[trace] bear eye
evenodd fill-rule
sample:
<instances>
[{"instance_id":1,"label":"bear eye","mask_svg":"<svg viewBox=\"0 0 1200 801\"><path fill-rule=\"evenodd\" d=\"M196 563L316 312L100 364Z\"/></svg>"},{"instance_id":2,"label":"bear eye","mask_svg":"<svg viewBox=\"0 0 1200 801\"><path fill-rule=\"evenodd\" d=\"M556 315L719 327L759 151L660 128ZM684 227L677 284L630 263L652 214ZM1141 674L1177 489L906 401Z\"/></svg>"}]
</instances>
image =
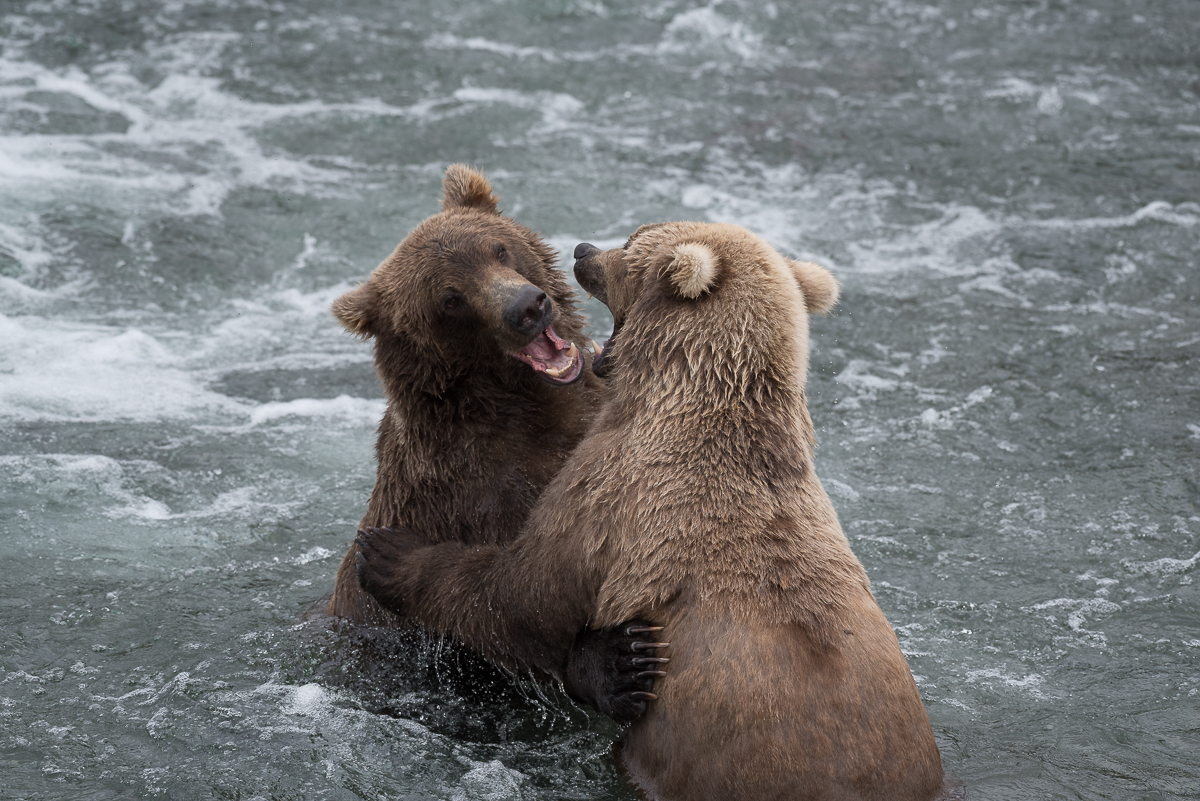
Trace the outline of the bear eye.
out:
<instances>
[{"instance_id":1,"label":"bear eye","mask_svg":"<svg viewBox=\"0 0 1200 801\"><path fill-rule=\"evenodd\" d=\"M493 249L496 259L502 262L506 262L508 253L504 245L500 243L496 243L493 247Z\"/></svg>"},{"instance_id":2,"label":"bear eye","mask_svg":"<svg viewBox=\"0 0 1200 801\"><path fill-rule=\"evenodd\" d=\"M450 311L456 310L464 303L465 299L462 295L456 292L451 292L442 297L442 304L444 309Z\"/></svg>"}]
</instances>

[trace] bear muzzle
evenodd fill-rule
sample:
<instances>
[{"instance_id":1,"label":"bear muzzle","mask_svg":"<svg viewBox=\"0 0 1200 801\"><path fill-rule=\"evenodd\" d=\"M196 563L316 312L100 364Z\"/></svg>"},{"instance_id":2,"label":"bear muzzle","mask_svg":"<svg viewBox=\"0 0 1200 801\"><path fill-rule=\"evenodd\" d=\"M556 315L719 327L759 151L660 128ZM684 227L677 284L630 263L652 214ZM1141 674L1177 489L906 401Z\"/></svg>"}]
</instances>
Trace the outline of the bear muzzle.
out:
<instances>
[{"instance_id":1,"label":"bear muzzle","mask_svg":"<svg viewBox=\"0 0 1200 801\"><path fill-rule=\"evenodd\" d=\"M551 321L553 313L553 302L542 290L531 284L526 284L515 291L503 308L502 319L505 326L520 338L531 338L527 345L510 354L515 358L526 363L537 373L551 383L563 385L572 383L582 375L583 361L576 345L559 337L553 328Z\"/></svg>"},{"instance_id":2,"label":"bear muzzle","mask_svg":"<svg viewBox=\"0 0 1200 801\"><path fill-rule=\"evenodd\" d=\"M607 292L603 275L603 267L594 257L603 252L595 246L587 242L576 245L573 255L575 259L574 274L579 285L591 296L595 297L608 306Z\"/></svg>"},{"instance_id":3,"label":"bear muzzle","mask_svg":"<svg viewBox=\"0 0 1200 801\"><path fill-rule=\"evenodd\" d=\"M553 309L553 303L542 290L531 284L527 284L518 290L503 310L502 319L509 329L522 337L531 336L543 330L549 322Z\"/></svg>"},{"instance_id":4,"label":"bear muzzle","mask_svg":"<svg viewBox=\"0 0 1200 801\"><path fill-rule=\"evenodd\" d=\"M573 253L575 259L574 274L579 285L592 296L609 307L609 301L603 265L595 258L604 252L590 243L583 242L576 246ZM593 343L594 353L592 367L594 375L602 378L607 377L612 368L614 361L611 357L611 350L621 324L614 319L614 331L602 345Z\"/></svg>"}]
</instances>

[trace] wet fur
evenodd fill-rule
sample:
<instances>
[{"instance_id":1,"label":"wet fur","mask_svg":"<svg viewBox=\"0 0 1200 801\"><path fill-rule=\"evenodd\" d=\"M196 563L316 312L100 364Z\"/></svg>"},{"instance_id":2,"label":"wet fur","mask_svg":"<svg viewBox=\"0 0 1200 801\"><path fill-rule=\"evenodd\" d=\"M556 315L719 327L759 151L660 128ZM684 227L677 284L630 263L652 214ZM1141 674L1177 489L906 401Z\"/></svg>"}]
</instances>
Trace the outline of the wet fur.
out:
<instances>
[{"instance_id":1,"label":"wet fur","mask_svg":"<svg viewBox=\"0 0 1200 801\"><path fill-rule=\"evenodd\" d=\"M660 623L671 664L654 688L660 697L630 730L619 757L630 781L652 799L795 799L928 801L942 790L942 769L931 727L899 645L813 471L814 435L804 396L808 354L808 313L827 309L837 297L837 282L816 264L788 261L751 233L727 224L673 223L639 229L624 249L601 254L579 274L586 289L602 289L620 326L610 398L592 430L542 496L522 536L507 547L428 544L411 532L380 533L367 539L361 579L376 598L501 660L542 668L561 660L579 626L606 627L633 616ZM708 265L693 248L680 254L678 245L703 245L715 261Z\"/></svg>"},{"instance_id":2,"label":"wet fur","mask_svg":"<svg viewBox=\"0 0 1200 801\"><path fill-rule=\"evenodd\" d=\"M502 215L490 184L479 172L460 164L446 170L442 211L420 223L362 285L335 301L332 311L347 330L374 341L375 365L387 398L387 409L378 429L376 482L360 527L408 526L421 530L431 541L467 544L505 544L517 536L542 491L580 440L597 411L605 387L586 367L587 343L572 292L559 270L557 255L531 230ZM580 642L556 664L544 664L537 677L565 682L572 696L623 722L644 713L650 681L631 644L648 638L627 633L628 624L605 631L576 631ZM539 287L553 302L552 324L560 336L575 343L585 361L583 377L571 385L551 385L509 353L527 344L505 325L500 297L527 282ZM399 627L403 621L361 590L356 573L358 546L353 543L341 563L326 614L365 624ZM443 304L451 291L460 300L452 311Z\"/></svg>"},{"instance_id":3,"label":"wet fur","mask_svg":"<svg viewBox=\"0 0 1200 801\"><path fill-rule=\"evenodd\" d=\"M516 537L539 495L581 439L598 408L604 387L586 368L582 379L569 386L552 386L504 351L524 344L498 342L500 311L490 304L489 285L526 280L541 288L554 301L554 330L584 351L583 323L553 250L534 232L500 213L490 185L480 173L461 164L447 169L441 212L420 223L362 285L334 302L333 312L347 330L374 341L375 366L388 400L377 434L377 480L359 527L408 526L423 531L431 540L498 544ZM360 589L355 572L357 550L353 543L340 565L327 614L363 623L395 625L397 620ZM447 288L465 292L470 314L447 319L438 304ZM506 245L508 264L495 259L494 243Z\"/></svg>"}]
</instances>

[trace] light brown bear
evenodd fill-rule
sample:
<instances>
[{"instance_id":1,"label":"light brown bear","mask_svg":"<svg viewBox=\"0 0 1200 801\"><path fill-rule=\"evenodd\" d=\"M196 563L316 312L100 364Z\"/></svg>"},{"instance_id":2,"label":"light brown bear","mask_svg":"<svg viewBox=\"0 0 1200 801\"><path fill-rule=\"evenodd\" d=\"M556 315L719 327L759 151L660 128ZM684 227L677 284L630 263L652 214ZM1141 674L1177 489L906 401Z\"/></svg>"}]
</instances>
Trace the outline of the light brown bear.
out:
<instances>
[{"instance_id":1,"label":"light brown bear","mask_svg":"<svg viewBox=\"0 0 1200 801\"><path fill-rule=\"evenodd\" d=\"M442 210L420 223L362 285L335 301L332 312L348 331L374 340L375 365L386 394L387 408L377 433L377 480L360 526L411 526L432 540L466 545L505 544L517 536L539 495L581 439L599 407L603 386L587 368L589 357L573 293L559 270L557 255L537 234L501 213L491 185L482 174L464 165L451 165L444 176ZM646 648L643 626L627 625L606 634L585 633L573 651L569 676L566 657L540 677L566 681L571 695L618 719L629 719L643 712L652 675L630 647ZM362 591L355 572L357 549L353 544L341 563L326 614L364 623L396 627L401 621Z\"/></svg>"},{"instance_id":2,"label":"light brown bear","mask_svg":"<svg viewBox=\"0 0 1200 801\"><path fill-rule=\"evenodd\" d=\"M620 331L611 349L612 393L592 430L542 496L522 536L508 547L430 544L414 532L373 530L361 533L360 580L379 601L496 658L536 666L559 661L580 626L607 627L634 616L663 625L671 666L655 687L659 698L630 730L618 757L630 781L650 798L680 801L787 799L929 801L943 789L942 765L931 727L901 650L814 472L814 434L804 393L808 361L808 313L826 311L837 300L838 284L822 266L785 259L758 237L735 225L668 222L639 229L622 249L603 252L581 245L575 272L584 288L607 299Z\"/></svg>"}]
</instances>

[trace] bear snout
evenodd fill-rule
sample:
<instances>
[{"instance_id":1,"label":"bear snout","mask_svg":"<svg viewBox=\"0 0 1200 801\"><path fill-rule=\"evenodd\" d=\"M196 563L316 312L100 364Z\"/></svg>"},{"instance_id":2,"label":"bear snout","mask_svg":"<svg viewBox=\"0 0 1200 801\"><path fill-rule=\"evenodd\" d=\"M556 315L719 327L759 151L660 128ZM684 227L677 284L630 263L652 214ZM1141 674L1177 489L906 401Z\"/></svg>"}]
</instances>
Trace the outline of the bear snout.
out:
<instances>
[{"instance_id":1,"label":"bear snout","mask_svg":"<svg viewBox=\"0 0 1200 801\"><path fill-rule=\"evenodd\" d=\"M549 322L553 307L552 302L542 290L532 284L528 284L519 290L503 312L503 320L510 329L521 336L533 336L544 330Z\"/></svg>"},{"instance_id":2,"label":"bear snout","mask_svg":"<svg viewBox=\"0 0 1200 801\"><path fill-rule=\"evenodd\" d=\"M603 267L594 257L602 253L597 247L589 243L581 243L574 249L574 274L579 285L591 295L597 297L603 304L608 305L608 300L603 278Z\"/></svg>"}]
</instances>

